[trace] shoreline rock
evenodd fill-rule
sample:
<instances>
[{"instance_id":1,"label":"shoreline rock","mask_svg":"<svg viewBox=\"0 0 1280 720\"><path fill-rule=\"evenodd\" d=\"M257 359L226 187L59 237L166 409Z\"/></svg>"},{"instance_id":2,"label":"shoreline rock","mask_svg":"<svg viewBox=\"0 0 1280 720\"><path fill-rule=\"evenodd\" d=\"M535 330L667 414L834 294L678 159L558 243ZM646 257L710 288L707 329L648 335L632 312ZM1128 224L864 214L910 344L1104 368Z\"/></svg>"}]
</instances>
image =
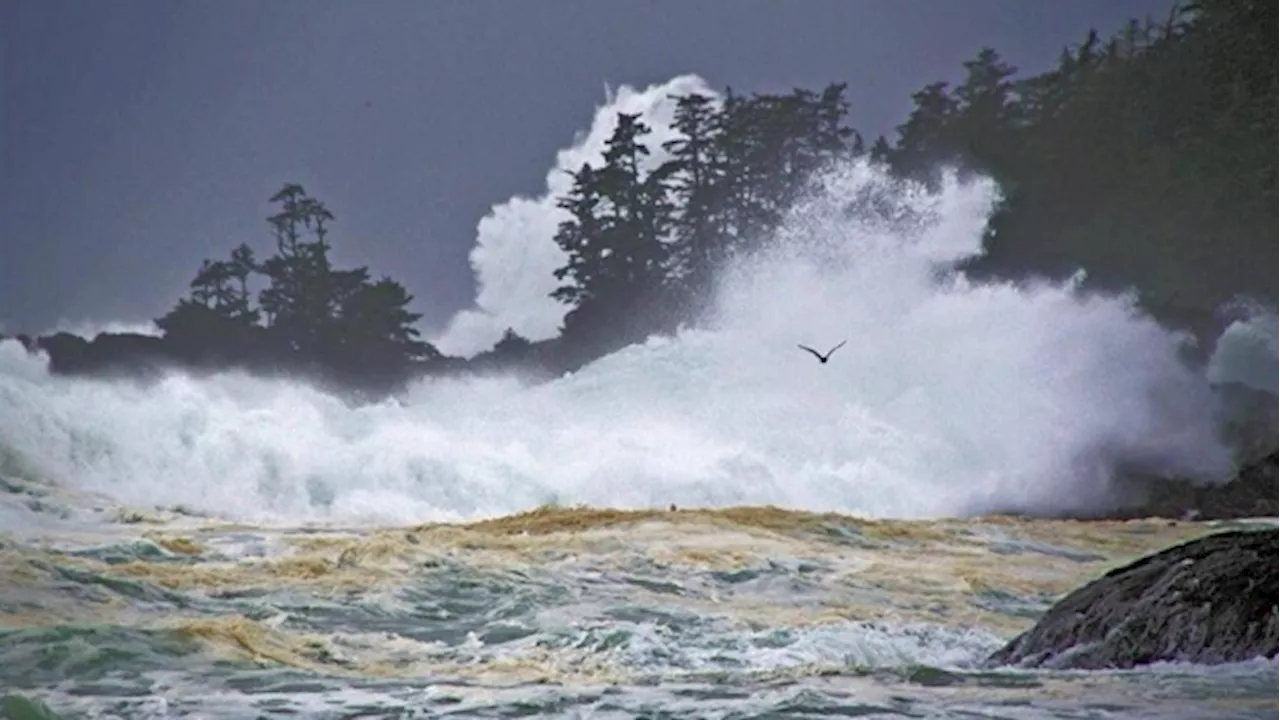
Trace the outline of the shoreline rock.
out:
<instances>
[{"instance_id":1,"label":"shoreline rock","mask_svg":"<svg viewBox=\"0 0 1280 720\"><path fill-rule=\"evenodd\" d=\"M1115 510L1082 519L1135 519L1155 517L1183 520L1221 520L1280 517L1280 484L1278 478L1280 467L1280 454L1274 447L1268 452L1255 452L1250 460L1242 462L1228 482L1211 486L1197 485L1186 480L1167 478L1145 478L1129 479L1126 491L1135 498L1135 502L1123 504Z\"/></svg>"},{"instance_id":2,"label":"shoreline rock","mask_svg":"<svg viewBox=\"0 0 1280 720\"><path fill-rule=\"evenodd\" d=\"M1054 669L1122 669L1164 661L1176 661L1214 664L1277 656L1277 529L1223 531L1177 545L1111 571L1060 599L1035 625L992 654L985 663L987 667L1006 666Z\"/></svg>"}]
</instances>

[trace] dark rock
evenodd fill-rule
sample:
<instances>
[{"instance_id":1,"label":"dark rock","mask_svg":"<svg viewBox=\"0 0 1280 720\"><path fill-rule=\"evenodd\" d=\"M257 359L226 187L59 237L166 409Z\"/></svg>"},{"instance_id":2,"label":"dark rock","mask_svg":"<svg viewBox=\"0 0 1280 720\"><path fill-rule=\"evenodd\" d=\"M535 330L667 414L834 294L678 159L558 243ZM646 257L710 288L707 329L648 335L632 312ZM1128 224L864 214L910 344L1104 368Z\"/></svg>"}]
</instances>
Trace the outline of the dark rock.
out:
<instances>
[{"instance_id":1,"label":"dark rock","mask_svg":"<svg viewBox=\"0 0 1280 720\"><path fill-rule=\"evenodd\" d=\"M1234 475L1224 483L1206 486L1183 479L1133 474L1119 478L1118 492L1129 500L1121 502L1118 508L1100 513L1084 513L1077 515L1082 519L1128 519L1158 517L1176 519L1221 520L1280 516L1280 486L1277 482L1278 452L1273 448L1241 464Z\"/></svg>"},{"instance_id":2,"label":"dark rock","mask_svg":"<svg viewBox=\"0 0 1280 720\"><path fill-rule=\"evenodd\" d=\"M1277 533L1276 529L1221 532L1175 546L1115 570L1067 595L1047 612L1036 625L987 658L987 665L1089 669L1126 668L1162 661L1181 661L1214 664L1277 655Z\"/></svg>"},{"instance_id":3,"label":"dark rock","mask_svg":"<svg viewBox=\"0 0 1280 720\"><path fill-rule=\"evenodd\" d=\"M1226 383L1214 386L1215 404L1213 414L1223 441L1241 458L1256 457L1275 447L1277 434L1280 429L1280 416L1277 399L1274 393L1249 387L1239 383Z\"/></svg>"},{"instance_id":4,"label":"dark rock","mask_svg":"<svg viewBox=\"0 0 1280 720\"><path fill-rule=\"evenodd\" d=\"M569 363L561 338L531 343L510 331L494 349L470 359L437 355L419 359L368 356L360 345L344 346L323 351L303 352L262 327L217 327L202 333L169 333L162 337L129 333L99 333L91 339L64 332L37 337L0 334L0 341L17 340L32 354L43 354L50 372L57 375L150 381L160 379L171 370L197 375L241 371L262 377L282 377L305 382L355 401L380 400L403 390L408 383L420 378L512 373L529 382L544 382L578 367Z\"/></svg>"},{"instance_id":5,"label":"dark rock","mask_svg":"<svg viewBox=\"0 0 1280 720\"><path fill-rule=\"evenodd\" d=\"M101 333L91 340L68 333L62 332L53 335L36 339L33 345L48 354L50 371L61 374L81 374L114 375L123 374L144 375L153 373L169 361L163 339L151 336L129 333Z\"/></svg>"}]
</instances>

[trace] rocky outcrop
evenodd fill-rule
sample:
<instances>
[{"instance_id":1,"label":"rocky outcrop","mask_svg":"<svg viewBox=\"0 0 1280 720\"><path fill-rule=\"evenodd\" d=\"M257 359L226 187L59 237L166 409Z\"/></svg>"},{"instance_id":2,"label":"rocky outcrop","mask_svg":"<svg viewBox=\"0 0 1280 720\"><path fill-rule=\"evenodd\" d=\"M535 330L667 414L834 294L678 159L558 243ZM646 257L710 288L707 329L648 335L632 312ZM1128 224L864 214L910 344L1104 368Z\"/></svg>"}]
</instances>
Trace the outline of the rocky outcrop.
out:
<instances>
[{"instance_id":1,"label":"rocky outcrop","mask_svg":"<svg viewBox=\"0 0 1280 720\"><path fill-rule=\"evenodd\" d=\"M1242 464L1227 482L1211 485L1203 485L1180 479L1160 477L1129 476L1118 479L1118 493L1131 499L1121 504L1119 508L1100 513L1081 514L1081 519L1128 519L1157 517L1191 520L1216 520L1276 517L1280 512L1277 472L1280 456L1274 448Z\"/></svg>"},{"instance_id":2,"label":"rocky outcrop","mask_svg":"<svg viewBox=\"0 0 1280 720\"><path fill-rule=\"evenodd\" d=\"M99 333L91 339L64 332L41 336L0 334L0 342L15 340L31 353L43 353L50 372L57 375L141 379L154 379L173 369L196 374L233 371L311 381L334 392L379 397L396 392L417 378L512 372L527 380L550 379L572 369L565 361L568 354L559 338L531 343L510 332L494 348L471 359L436 355L420 359L364 357L358 346L341 346L340 351L303 353L258 327L223 328L216 332L155 336L130 333Z\"/></svg>"},{"instance_id":3,"label":"rocky outcrop","mask_svg":"<svg viewBox=\"0 0 1280 720\"><path fill-rule=\"evenodd\" d=\"M91 340L69 333L61 332L50 336L34 339L34 346L48 355L50 371L59 374L116 374L127 373L145 375L170 362L169 354L163 340L157 337L130 333L102 333Z\"/></svg>"},{"instance_id":4,"label":"rocky outcrop","mask_svg":"<svg viewBox=\"0 0 1280 720\"><path fill-rule=\"evenodd\" d=\"M1114 570L1063 598L1033 627L993 654L986 664L1031 667L1089 669L1126 668L1162 661L1181 661L1213 664L1277 655L1277 530L1267 529L1222 532L1187 542Z\"/></svg>"}]
</instances>

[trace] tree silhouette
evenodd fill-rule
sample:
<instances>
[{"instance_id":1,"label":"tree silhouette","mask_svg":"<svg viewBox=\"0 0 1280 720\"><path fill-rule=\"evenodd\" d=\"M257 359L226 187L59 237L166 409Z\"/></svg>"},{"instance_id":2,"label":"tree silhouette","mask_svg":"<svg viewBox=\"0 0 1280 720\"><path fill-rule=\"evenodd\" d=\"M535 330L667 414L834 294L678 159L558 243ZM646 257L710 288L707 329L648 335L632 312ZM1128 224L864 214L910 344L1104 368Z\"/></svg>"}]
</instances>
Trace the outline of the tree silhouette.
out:
<instances>
[{"instance_id":1,"label":"tree silhouette","mask_svg":"<svg viewBox=\"0 0 1280 720\"><path fill-rule=\"evenodd\" d=\"M963 111L944 123L953 150L967 151L966 161L995 174L1004 187L1007 203L992 223L987 255L971 264L975 271L1009 274L1036 273L1059 276L1084 268L1092 286L1137 289L1146 309L1175 322L1207 316L1238 292L1274 302L1277 282L1269 267L1277 252L1271 223L1276 202L1276 69L1272 57L1277 7L1263 3L1210 1L1183 5L1164 21L1129 22L1108 40L1092 30L1079 45L1063 51L1056 68L1032 77L1013 81L995 62L970 67L972 85L986 87L990 99L999 85L1006 98L1005 120L962 120Z\"/></svg>"},{"instance_id":2,"label":"tree silhouette","mask_svg":"<svg viewBox=\"0 0 1280 720\"><path fill-rule=\"evenodd\" d=\"M595 293L595 285L608 274L605 268L606 248L598 240L603 233L604 222L599 213L604 201L598 190L597 173L590 165L584 163L573 175L573 183L569 192L557 201L558 206L568 212L570 217L560 223L554 239L567 256L566 264L554 271L555 278L564 282L551 293L552 297L564 303L574 306L590 301Z\"/></svg>"},{"instance_id":3,"label":"tree silhouette","mask_svg":"<svg viewBox=\"0 0 1280 720\"><path fill-rule=\"evenodd\" d=\"M276 242L277 254L262 263L262 271L270 283L259 296L269 326L277 331L295 350L314 351L318 349L327 326L331 323L343 295L354 291L361 281L357 275L335 273L330 261L327 223L334 218L324 204L308 196L300 184L287 184L270 199L280 205L280 211L268 218Z\"/></svg>"},{"instance_id":4,"label":"tree silhouette","mask_svg":"<svg viewBox=\"0 0 1280 720\"><path fill-rule=\"evenodd\" d=\"M728 241L723 219L719 213L719 194L723 180L723 166L717 142L720 131L717 122L717 107L711 98L697 93L676 98L673 127L680 135L662 145L671 157L658 172L669 184L676 209L671 221L673 235L671 248L672 270L676 280L684 285L684 291L704 286L712 269L723 259Z\"/></svg>"},{"instance_id":5,"label":"tree silhouette","mask_svg":"<svg viewBox=\"0 0 1280 720\"><path fill-rule=\"evenodd\" d=\"M428 344L419 340L420 332L413 326L422 316L407 309L413 298L402 285L386 276L374 283L363 279L352 292L342 298L336 342L349 348L359 348L362 358L381 357L390 361L419 360L438 357L439 353Z\"/></svg>"},{"instance_id":6,"label":"tree silhouette","mask_svg":"<svg viewBox=\"0 0 1280 720\"><path fill-rule=\"evenodd\" d=\"M671 221L668 192L662 172L645 173L642 165L649 152L642 139L651 131L635 114L619 113L614 132L606 143L602 167L583 166L574 176L573 189L559 203L571 216L561 225L555 239L568 257L567 264L556 271L556 278L569 281L554 290L551 296L574 305L566 323L601 312L623 312L659 288L665 279L667 263L666 233Z\"/></svg>"},{"instance_id":7,"label":"tree silhouette","mask_svg":"<svg viewBox=\"0 0 1280 720\"><path fill-rule=\"evenodd\" d=\"M280 208L268 220L277 253L258 264L251 246L243 243L232 251L230 261L204 261L191 284L191 294L156 323L189 356L223 359L238 353L241 359L261 358L263 353L282 352L272 363L334 371L349 376L392 376L405 373L412 364L441 357L435 349L419 339L419 331L413 326L422 316L407 309L413 298L401 284L387 277L371 282L368 267L345 269L335 268L330 257L329 224L335 219L324 203L309 196L300 184L287 184L270 199ZM254 276L260 276L266 285L258 294L260 307L252 306Z\"/></svg>"},{"instance_id":8,"label":"tree silhouette","mask_svg":"<svg viewBox=\"0 0 1280 720\"><path fill-rule=\"evenodd\" d=\"M1273 218L1277 188L1277 84L1273 50L1278 6L1258 0L1199 0L1176 7L1166 19L1128 22L1109 38L1092 29L1044 72L1021 78L994 48L982 48L963 64L959 83L931 82L912 95L913 107L890 140L879 136L869 146L847 121L846 85L747 96L727 88L718 100L696 93L675 98L674 137L662 146L669 158L654 169L649 129L638 115L621 113L601 156L572 172L571 188L556 201L566 215L554 238L565 255L552 296L569 307L557 352L582 361L647 333L697 318L720 266L770 240L786 212L814 188L812 179L831 163L862 156L903 178L931 180L943 165L992 175L1005 197L989 225L984 254L965 263L974 276L1062 276L1084 268L1091 286L1136 289L1146 309L1178 323L1204 316L1239 292L1275 302ZM260 263L244 244L227 260L202 263L187 296L160 322L168 337L235 337L346 368L399 368L440 356L416 332L410 292L388 277L372 282L367 268L341 269L332 264L329 230L335 216L297 184L287 184L270 199L278 210L268 219L276 253ZM506 357L548 357L512 332L490 352ZM875 197L851 203L875 210Z\"/></svg>"}]
</instances>

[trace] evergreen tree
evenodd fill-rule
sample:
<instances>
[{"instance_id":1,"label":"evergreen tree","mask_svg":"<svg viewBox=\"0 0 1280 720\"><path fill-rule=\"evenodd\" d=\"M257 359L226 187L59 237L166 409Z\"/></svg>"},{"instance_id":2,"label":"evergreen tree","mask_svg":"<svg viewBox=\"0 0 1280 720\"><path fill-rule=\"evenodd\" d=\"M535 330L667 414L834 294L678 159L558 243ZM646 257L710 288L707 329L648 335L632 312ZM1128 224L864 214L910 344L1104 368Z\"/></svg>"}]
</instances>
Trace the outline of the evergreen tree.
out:
<instances>
[{"instance_id":1,"label":"evergreen tree","mask_svg":"<svg viewBox=\"0 0 1280 720\"><path fill-rule=\"evenodd\" d=\"M1010 174L1005 171L1017 151L1019 137L1016 126L1019 108L1012 104L1014 84L1010 80L1016 72L1015 68L1005 63L996 51L990 48L982 48L974 59L963 62L967 77L953 92L953 100L947 120L951 144L948 153L967 166L994 175L996 180L1007 180Z\"/></svg>"},{"instance_id":2,"label":"evergreen tree","mask_svg":"<svg viewBox=\"0 0 1280 720\"><path fill-rule=\"evenodd\" d=\"M915 176L934 168L937 164L951 162L955 155L949 132L951 122L957 110L955 99L949 91L949 83L939 81L926 86L912 95L914 107L904 122L897 127L898 138L890 158L895 168L904 175Z\"/></svg>"},{"instance_id":3,"label":"evergreen tree","mask_svg":"<svg viewBox=\"0 0 1280 720\"><path fill-rule=\"evenodd\" d=\"M361 280L354 290L342 298L336 341L348 349L358 349L361 356L385 358L390 362L397 362L437 358L440 354L432 347L419 339L420 333L413 325L423 316L406 309L414 298L402 285L387 277L371 283L366 280L367 273L362 267L358 272Z\"/></svg>"},{"instance_id":4,"label":"evergreen tree","mask_svg":"<svg viewBox=\"0 0 1280 720\"><path fill-rule=\"evenodd\" d=\"M603 202L597 189L596 172L590 165L584 163L573 175L573 185L567 195L557 200L557 205L568 212L570 217L560 223L555 240L567 256L567 263L554 271L554 278L565 282L552 292L552 298L575 307L594 298L597 283L606 276L604 247L597 239L601 236L603 225L600 215L600 208Z\"/></svg>"},{"instance_id":5,"label":"evergreen tree","mask_svg":"<svg viewBox=\"0 0 1280 720\"><path fill-rule=\"evenodd\" d=\"M233 251L229 261L204 260L190 284L189 296L180 300L175 308L155 322L164 333L183 338L187 344L207 345L223 343L247 329L255 327L259 319L259 311L254 307L249 287L249 279L256 268L251 248L242 244Z\"/></svg>"},{"instance_id":6,"label":"evergreen tree","mask_svg":"<svg viewBox=\"0 0 1280 720\"><path fill-rule=\"evenodd\" d=\"M334 218L323 203L308 196L300 184L287 184L271 198L271 202L280 204L280 211L268 219L276 242L277 254L262 263L262 271L271 283L259 296L269 326L276 330L297 350L316 351L326 327L336 314L342 295L354 291L361 279L351 274L341 275L335 274L330 261L327 223Z\"/></svg>"},{"instance_id":7,"label":"evergreen tree","mask_svg":"<svg viewBox=\"0 0 1280 720\"><path fill-rule=\"evenodd\" d=\"M862 143L859 135L843 123L848 111L844 84L831 84L819 93L798 89L786 95L759 94L746 99L728 90L715 120L716 198L720 243L728 254L751 250L767 239L782 217L809 188L815 173L834 161L851 157Z\"/></svg>"},{"instance_id":8,"label":"evergreen tree","mask_svg":"<svg viewBox=\"0 0 1280 720\"><path fill-rule=\"evenodd\" d=\"M1006 274L1039 273L1059 276L1084 268L1092 285L1109 288L1137 288L1147 308L1172 321L1211 316L1213 309L1239 292L1274 302L1277 283L1269 268L1277 253L1271 227L1277 182L1275 159L1276 67L1271 55L1277 21L1274 3L1208 1L1182 6L1166 21L1130 21L1108 40L1092 30L1080 44L1063 52L1056 68L1013 83L995 62L971 67L975 87L1004 88L1006 121L966 125L957 117L943 128L972 152L967 161L995 173L1007 195L1006 205L993 221L987 255L973 263L974 270Z\"/></svg>"},{"instance_id":9,"label":"evergreen tree","mask_svg":"<svg viewBox=\"0 0 1280 720\"><path fill-rule=\"evenodd\" d=\"M968 263L972 273L1063 276L1084 268L1093 286L1138 289L1148 308L1171 318L1184 311L1204 314L1240 291L1268 300L1276 297L1276 280L1270 269L1276 246L1270 235L1276 188L1276 67L1272 58L1277 6L1256 0L1202 0L1179 7L1165 21L1130 21L1109 38L1091 30L1047 71L1024 79L993 48L983 48L964 64L960 83L931 82L912 96L914 106L891 144L881 136L867 149L861 136L845 125L844 85L781 94L744 96L727 89L718 104L697 94L678 98L670 160L652 177L640 179L634 160L642 155L637 122L622 121L602 167L582 167L561 206L572 214L556 238L570 258L556 276L565 282L555 296L583 311L625 313L628 305L607 293L652 282L654 261L667 253L666 275L680 296L707 285L719 261L765 241L822 167L833 160L864 155L914 179L931 179L946 165L990 175L1000 183L1004 201L989 224L986 254ZM663 230L627 219L642 217L646 182L653 198L649 218L669 218L669 246L663 246ZM647 260L628 265L638 247L654 251Z\"/></svg>"},{"instance_id":10,"label":"evergreen tree","mask_svg":"<svg viewBox=\"0 0 1280 720\"><path fill-rule=\"evenodd\" d=\"M717 152L717 142L720 130L717 124L717 109L712 99L699 93L676 98L673 128L681 135L663 145L670 157L659 172L668 180L677 211L672 216L672 273L676 281L682 284L682 292L705 285L708 273L723 258L728 240L720 212L718 195L723 181L723 164Z\"/></svg>"},{"instance_id":11,"label":"evergreen tree","mask_svg":"<svg viewBox=\"0 0 1280 720\"><path fill-rule=\"evenodd\" d=\"M585 165L575 174L573 189L560 203L572 216L559 227L555 240L568 256L568 263L556 272L557 279L570 281L553 291L553 297L574 304L577 311L594 302L612 312L623 311L661 286L666 266L666 235L670 220L670 205L662 173L644 174L641 163L650 152L641 139L651 131L636 115L619 113L615 130L607 142L602 166L596 169Z\"/></svg>"},{"instance_id":12,"label":"evergreen tree","mask_svg":"<svg viewBox=\"0 0 1280 720\"><path fill-rule=\"evenodd\" d=\"M761 240L777 222L777 216L770 212L769 191L774 183L767 160L763 105L765 101L736 95L730 87L726 93L716 120L716 154L722 182L716 195L725 233L725 253L730 255L749 250L752 244Z\"/></svg>"},{"instance_id":13,"label":"evergreen tree","mask_svg":"<svg viewBox=\"0 0 1280 720\"><path fill-rule=\"evenodd\" d=\"M808 190L814 174L833 162L864 151L860 136L843 122L848 110L844 85L832 84L819 93L799 89L785 95L736 96L730 89L718 107L710 97L694 94L676 98L674 128L678 136L664 145L670 159L648 175L640 170L649 151L642 141L650 130L634 115L621 115L598 168L586 164L575 173L572 188L558 203L571 216L559 227L556 240L568 258L555 277L562 282L552 296L574 306L566 320L566 329L591 317L635 313L639 303L651 310L651 330L701 309L700 292L708 288L714 271L725 259L763 243L793 203Z\"/></svg>"},{"instance_id":14,"label":"evergreen tree","mask_svg":"<svg viewBox=\"0 0 1280 720\"><path fill-rule=\"evenodd\" d=\"M642 139L652 131L634 114L619 114L615 132L607 142L603 165L596 175L599 193L609 207L601 241L608 252L605 258L607 276L624 298L638 298L661 285L667 257L666 233L670 223L671 206L661 173L645 175L640 165L650 153Z\"/></svg>"},{"instance_id":15,"label":"evergreen tree","mask_svg":"<svg viewBox=\"0 0 1280 720\"><path fill-rule=\"evenodd\" d=\"M231 252L229 273L235 284L234 293L232 300L233 314L252 324L256 324L259 319L260 312L253 306L253 300L250 288L250 279L259 269L254 252L247 244L242 243Z\"/></svg>"},{"instance_id":16,"label":"evergreen tree","mask_svg":"<svg viewBox=\"0 0 1280 720\"><path fill-rule=\"evenodd\" d=\"M436 349L419 339L419 331L413 326L422 316L407 309L413 298L403 286L387 277L371 282L368 268L338 269L331 262L328 224L335 218L323 203L308 196L300 184L287 184L270 199L281 207L269 220L277 253L259 264L247 243L234 248L229 261L205 261L191 284L191 297L182 299L169 314L157 321L166 335L195 355L220 357L269 347L283 347L296 362L349 373L402 373L412 362L440 357ZM268 284L259 294L261 309L252 306L252 277L260 274Z\"/></svg>"}]
</instances>

